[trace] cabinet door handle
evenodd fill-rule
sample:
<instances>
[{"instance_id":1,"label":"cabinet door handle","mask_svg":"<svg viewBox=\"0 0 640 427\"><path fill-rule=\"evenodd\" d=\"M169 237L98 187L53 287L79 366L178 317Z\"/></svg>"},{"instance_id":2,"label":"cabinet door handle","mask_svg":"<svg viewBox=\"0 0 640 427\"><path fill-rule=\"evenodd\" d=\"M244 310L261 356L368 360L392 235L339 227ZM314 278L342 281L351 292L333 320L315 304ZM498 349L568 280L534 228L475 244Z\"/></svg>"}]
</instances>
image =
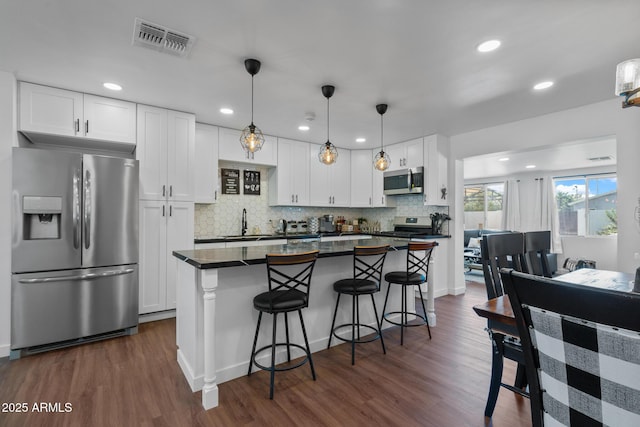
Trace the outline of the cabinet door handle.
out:
<instances>
[{"instance_id":1,"label":"cabinet door handle","mask_svg":"<svg viewBox=\"0 0 640 427\"><path fill-rule=\"evenodd\" d=\"M369 205L373 204L372 203L372 199L373 198L369 197Z\"/></svg>"},{"instance_id":2,"label":"cabinet door handle","mask_svg":"<svg viewBox=\"0 0 640 427\"><path fill-rule=\"evenodd\" d=\"M80 131L79 128L79 118L75 120L75 130L76 134Z\"/></svg>"},{"instance_id":3,"label":"cabinet door handle","mask_svg":"<svg viewBox=\"0 0 640 427\"><path fill-rule=\"evenodd\" d=\"M381 196L381 203L384 204L384 196Z\"/></svg>"},{"instance_id":4,"label":"cabinet door handle","mask_svg":"<svg viewBox=\"0 0 640 427\"><path fill-rule=\"evenodd\" d=\"M170 205L169 210L169 216L172 216L172 205Z\"/></svg>"},{"instance_id":5,"label":"cabinet door handle","mask_svg":"<svg viewBox=\"0 0 640 427\"><path fill-rule=\"evenodd\" d=\"M162 215L164 218L165 214L165 205L163 205L162 208Z\"/></svg>"},{"instance_id":6,"label":"cabinet door handle","mask_svg":"<svg viewBox=\"0 0 640 427\"><path fill-rule=\"evenodd\" d=\"M291 201L293 204L294 200L294 194L291 194Z\"/></svg>"},{"instance_id":7,"label":"cabinet door handle","mask_svg":"<svg viewBox=\"0 0 640 427\"><path fill-rule=\"evenodd\" d=\"M85 134L88 134L89 132L89 120L86 120L85 125Z\"/></svg>"},{"instance_id":8,"label":"cabinet door handle","mask_svg":"<svg viewBox=\"0 0 640 427\"><path fill-rule=\"evenodd\" d=\"M298 203L298 195L296 194L295 198L295 202Z\"/></svg>"},{"instance_id":9,"label":"cabinet door handle","mask_svg":"<svg viewBox=\"0 0 640 427\"><path fill-rule=\"evenodd\" d=\"M162 188L162 197L165 197L166 193L166 185L163 185Z\"/></svg>"},{"instance_id":10,"label":"cabinet door handle","mask_svg":"<svg viewBox=\"0 0 640 427\"><path fill-rule=\"evenodd\" d=\"M172 185L170 185L169 192L169 197L172 197Z\"/></svg>"},{"instance_id":11,"label":"cabinet door handle","mask_svg":"<svg viewBox=\"0 0 640 427\"><path fill-rule=\"evenodd\" d=\"M217 200L217 190L215 190L214 193L214 200Z\"/></svg>"}]
</instances>

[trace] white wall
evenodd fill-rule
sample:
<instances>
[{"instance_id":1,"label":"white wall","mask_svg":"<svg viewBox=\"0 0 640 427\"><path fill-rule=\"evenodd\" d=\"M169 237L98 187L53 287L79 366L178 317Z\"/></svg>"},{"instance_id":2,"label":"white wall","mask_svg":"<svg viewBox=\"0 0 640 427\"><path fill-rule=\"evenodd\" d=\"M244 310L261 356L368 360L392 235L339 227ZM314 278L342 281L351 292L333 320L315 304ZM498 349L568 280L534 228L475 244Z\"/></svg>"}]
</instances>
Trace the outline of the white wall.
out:
<instances>
[{"instance_id":1,"label":"white wall","mask_svg":"<svg viewBox=\"0 0 640 427\"><path fill-rule=\"evenodd\" d=\"M16 80L12 74L0 71L0 200L5 200L0 205L0 310L0 357L9 356L10 342L11 284L11 212L10 208L12 175L11 168L11 150L13 145L17 143L16 138Z\"/></svg>"},{"instance_id":2,"label":"white wall","mask_svg":"<svg viewBox=\"0 0 640 427\"><path fill-rule=\"evenodd\" d=\"M454 185L456 189L454 213L460 217L463 213L463 182L461 170L463 166L462 159L472 156L556 144L597 137L615 135L617 141L618 215L617 259L615 270L633 272L640 262L633 257L640 252L640 234L633 217L634 210L640 196L640 169L638 165L640 158L640 110L635 108L621 109L619 98L606 101L546 115L458 135L451 137L451 164L456 168ZM454 261L450 275L455 278L456 285L464 282L462 261L463 243L463 224L456 221L454 233Z\"/></svg>"}]
</instances>

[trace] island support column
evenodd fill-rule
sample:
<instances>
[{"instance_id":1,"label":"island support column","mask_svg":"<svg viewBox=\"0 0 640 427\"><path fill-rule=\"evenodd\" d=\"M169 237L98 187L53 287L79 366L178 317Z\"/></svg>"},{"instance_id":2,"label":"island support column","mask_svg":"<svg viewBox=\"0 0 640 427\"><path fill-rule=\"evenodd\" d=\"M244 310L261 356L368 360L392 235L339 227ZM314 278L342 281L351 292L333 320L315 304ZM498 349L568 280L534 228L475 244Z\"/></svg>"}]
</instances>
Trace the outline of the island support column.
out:
<instances>
[{"instance_id":1,"label":"island support column","mask_svg":"<svg viewBox=\"0 0 640 427\"><path fill-rule=\"evenodd\" d=\"M218 406L219 398L216 380L215 353L215 330L216 295L215 291L218 285L218 269L200 269L198 273L200 285L204 293L203 295L204 345L204 384L202 390L202 404L205 409L210 409Z\"/></svg>"}]
</instances>

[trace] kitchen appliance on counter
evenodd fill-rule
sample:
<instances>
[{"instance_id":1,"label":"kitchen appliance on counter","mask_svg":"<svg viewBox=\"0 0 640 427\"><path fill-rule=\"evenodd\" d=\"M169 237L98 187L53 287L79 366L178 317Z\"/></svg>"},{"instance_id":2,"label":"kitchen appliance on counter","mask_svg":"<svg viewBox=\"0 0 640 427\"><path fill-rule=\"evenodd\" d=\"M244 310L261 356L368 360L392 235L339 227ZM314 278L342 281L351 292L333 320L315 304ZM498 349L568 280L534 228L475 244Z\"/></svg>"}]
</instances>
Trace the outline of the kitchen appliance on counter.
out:
<instances>
[{"instance_id":1,"label":"kitchen appliance on counter","mask_svg":"<svg viewBox=\"0 0 640 427\"><path fill-rule=\"evenodd\" d=\"M287 221L286 226L286 234L291 234L298 233L298 221L296 221L290 220L292 221Z\"/></svg>"},{"instance_id":2,"label":"kitchen appliance on counter","mask_svg":"<svg viewBox=\"0 0 640 427\"><path fill-rule=\"evenodd\" d=\"M307 229L308 233L313 234L319 234L320 224L319 218L315 217L308 217L307 220Z\"/></svg>"},{"instance_id":3,"label":"kitchen appliance on counter","mask_svg":"<svg viewBox=\"0 0 640 427\"><path fill-rule=\"evenodd\" d=\"M384 172L383 177L383 194L388 195L413 194L419 194L423 193L424 173L424 167L415 167L417 168L404 169Z\"/></svg>"},{"instance_id":4,"label":"kitchen appliance on counter","mask_svg":"<svg viewBox=\"0 0 640 427\"><path fill-rule=\"evenodd\" d=\"M24 354L120 335L137 333L138 318L138 164L137 160L31 148L13 148L12 232L11 359L18 358Z\"/></svg>"},{"instance_id":5,"label":"kitchen appliance on counter","mask_svg":"<svg viewBox=\"0 0 640 427\"><path fill-rule=\"evenodd\" d=\"M323 215L323 216L319 218L319 233L334 232L336 231L335 225L333 221L335 216L331 215Z\"/></svg>"},{"instance_id":6,"label":"kitchen appliance on counter","mask_svg":"<svg viewBox=\"0 0 640 427\"><path fill-rule=\"evenodd\" d=\"M371 234L389 237L397 237L413 239L419 239L423 238L428 239L432 234L431 219L428 217L412 217L396 216L393 223L394 227L394 231L382 231Z\"/></svg>"}]
</instances>

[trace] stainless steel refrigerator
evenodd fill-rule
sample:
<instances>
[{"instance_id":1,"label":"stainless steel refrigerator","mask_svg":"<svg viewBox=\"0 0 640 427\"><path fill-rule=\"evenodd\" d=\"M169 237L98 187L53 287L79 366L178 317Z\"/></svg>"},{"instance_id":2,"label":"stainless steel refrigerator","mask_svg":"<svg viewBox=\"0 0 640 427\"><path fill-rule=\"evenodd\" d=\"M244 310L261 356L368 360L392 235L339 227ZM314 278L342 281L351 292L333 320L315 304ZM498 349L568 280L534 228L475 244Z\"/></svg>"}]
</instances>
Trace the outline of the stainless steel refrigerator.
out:
<instances>
[{"instance_id":1,"label":"stainless steel refrigerator","mask_svg":"<svg viewBox=\"0 0 640 427\"><path fill-rule=\"evenodd\" d=\"M13 148L12 234L11 358L19 357L26 350L33 351L137 331L138 315L138 164L137 160L31 148Z\"/></svg>"}]
</instances>

